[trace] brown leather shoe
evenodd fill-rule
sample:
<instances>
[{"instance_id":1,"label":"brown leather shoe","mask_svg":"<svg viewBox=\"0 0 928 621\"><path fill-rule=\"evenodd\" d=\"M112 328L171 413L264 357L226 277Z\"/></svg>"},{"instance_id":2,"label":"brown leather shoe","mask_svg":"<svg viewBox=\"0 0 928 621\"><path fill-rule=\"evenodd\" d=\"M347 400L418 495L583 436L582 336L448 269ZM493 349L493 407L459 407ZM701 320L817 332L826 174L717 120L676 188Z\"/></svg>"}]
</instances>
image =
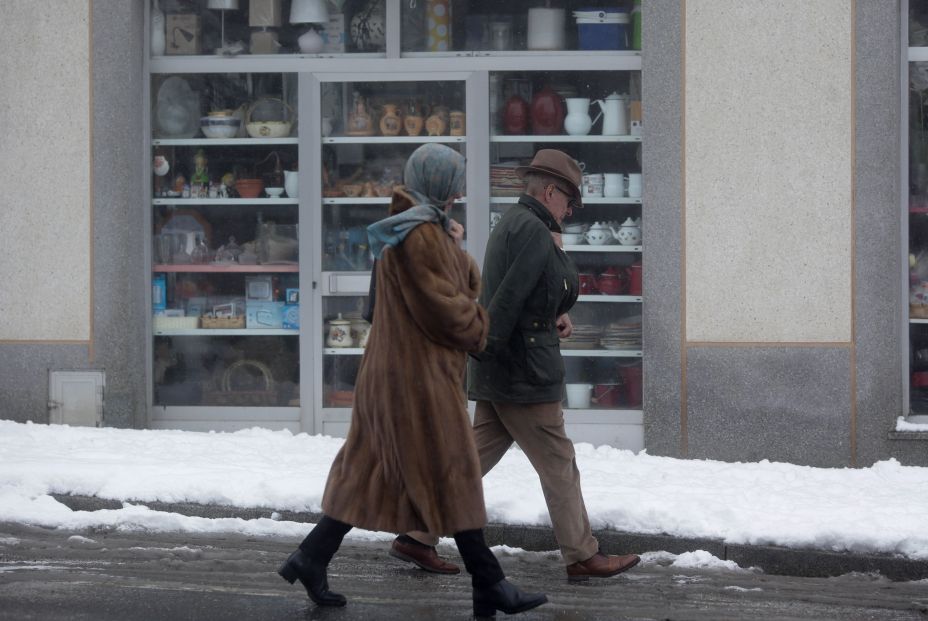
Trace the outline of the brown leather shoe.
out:
<instances>
[{"instance_id":1,"label":"brown leather shoe","mask_svg":"<svg viewBox=\"0 0 928 621\"><path fill-rule=\"evenodd\" d=\"M438 556L434 547L416 543L406 543L397 538L392 543L389 555L404 561L411 562L426 571L441 574L460 574L460 567L444 560Z\"/></svg>"},{"instance_id":2,"label":"brown leather shoe","mask_svg":"<svg viewBox=\"0 0 928 621\"><path fill-rule=\"evenodd\" d=\"M640 561L640 557L636 554L607 556L598 551L594 556L584 561L574 563L566 566L568 581L580 581L587 580L591 577L610 577L623 572L637 565Z\"/></svg>"}]
</instances>

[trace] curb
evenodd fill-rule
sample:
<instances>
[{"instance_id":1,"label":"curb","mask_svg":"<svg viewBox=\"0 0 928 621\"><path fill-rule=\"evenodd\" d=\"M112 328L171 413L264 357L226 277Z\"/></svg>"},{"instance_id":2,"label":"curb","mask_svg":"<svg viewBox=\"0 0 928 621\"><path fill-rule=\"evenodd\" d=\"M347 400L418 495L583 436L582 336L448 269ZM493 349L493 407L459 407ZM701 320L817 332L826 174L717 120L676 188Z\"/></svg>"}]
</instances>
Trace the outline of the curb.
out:
<instances>
[{"instance_id":1,"label":"curb","mask_svg":"<svg viewBox=\"0 0 928 621\"><path fill-rule=\"evenodd\" d=\"M768 574L804 577L828 577L851 573L878 573L893 581L928 580L928 562L885 554L861 554L760 545L730 544L718 539L677 537L668 535L640 534L603 529L593 531L603 549L611 553L623 553L660 550L676 554L702 549L723 560L732 560L742 567L758 567ZM247 519L270 518L272 513L277 513L280 520L315 523L322 517L321 513L230 506L131 500L126 502L142 504L155 511L177 513L182 515L207 518L236 518ZM550 527L497 524L489 524L484 531L488 545L506 545L532 551L548 551L558 549ZM82 495L50 494L54 499L75 511L91 511L122 508L123 501Z\"/></svg>"}]
</instances>

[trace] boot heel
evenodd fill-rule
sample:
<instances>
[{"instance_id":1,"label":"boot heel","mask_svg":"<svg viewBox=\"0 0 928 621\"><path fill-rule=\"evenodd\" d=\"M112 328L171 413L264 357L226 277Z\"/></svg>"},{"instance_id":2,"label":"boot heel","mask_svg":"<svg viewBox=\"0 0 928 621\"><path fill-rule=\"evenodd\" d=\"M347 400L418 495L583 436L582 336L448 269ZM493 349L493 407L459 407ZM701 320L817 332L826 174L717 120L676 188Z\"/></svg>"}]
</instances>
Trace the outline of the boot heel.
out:
<instances>
[{"instance_id":1,"label":"boot heel","mask_svg":"<svg viewBox=\"0 0 928 621\"><path fill-rule=\"evenodd\" d=\"M482 619L495 619L496 613L496 608L491 604L489 604L474 602L474 618L478 621Z\"/></svg>"},{"instance_id":2,"label":"boot heel","mask_svg":"<svg viewBox=\"0 0 928 621\"><path fill-rule=\"evenodd\" d=\"M288 559L280 566L278 570L278 574L284 579L292 585L299 577L297 572Z\"/></svg>"}]
</instances>

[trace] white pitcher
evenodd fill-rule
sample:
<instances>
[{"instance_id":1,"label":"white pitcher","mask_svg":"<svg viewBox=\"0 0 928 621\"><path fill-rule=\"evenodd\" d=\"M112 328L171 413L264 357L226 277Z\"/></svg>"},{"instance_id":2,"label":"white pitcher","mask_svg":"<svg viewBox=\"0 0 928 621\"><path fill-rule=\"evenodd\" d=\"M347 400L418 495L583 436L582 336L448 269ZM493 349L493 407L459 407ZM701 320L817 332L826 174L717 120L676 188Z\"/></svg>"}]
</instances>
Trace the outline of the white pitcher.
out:
<instances>
[{"instance_id":1,"label":"white pitcher","mask_svg":"<svg viewBox=\"0 0 928 621\"><path fill-rule=\"evenodd\" d=\"M572 135L587 135L590 131L593 122L589 114L590 99L586 98L566 98L567 114L564 120L564 127L567 134Z\"/></svg>"},{"instance_id":2,"label":"white pitcher","mask_svg":"<svg viewBox=\"0 0 928 621\"><path fill-rule=\"evenodd\" d=\"M593 103L600 105L600 112L593 121L595 123L602 115L603 119L602 135L628 135L629 131L628 122L627 106L628 100L627 96L613 92L603 100L595 100Z\"/></svg>"},{"instance_id":3,"label":"white pitcher","mask_svg":"<svg viewBox=\"0 0 928 621\"><path fill-rule=\"evenodd\" d=\"M298 198L298 171L284 171L285 182L284 184L286 193L289 198Z\"/></svg>"}]
</instances>

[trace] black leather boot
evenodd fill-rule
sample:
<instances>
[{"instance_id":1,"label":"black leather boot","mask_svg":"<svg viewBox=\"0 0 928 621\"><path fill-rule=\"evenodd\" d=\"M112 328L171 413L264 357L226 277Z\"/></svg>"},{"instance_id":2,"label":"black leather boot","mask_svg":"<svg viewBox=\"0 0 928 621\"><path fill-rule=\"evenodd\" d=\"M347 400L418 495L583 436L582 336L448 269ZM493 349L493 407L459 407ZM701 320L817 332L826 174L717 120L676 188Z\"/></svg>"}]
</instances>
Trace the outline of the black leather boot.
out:
<instances>
[{"instance_id":1,"label":"black leather boot","mask_svg":"<svg viewBox=\"0 0 928 621\"><path fill-rule=\"evenodd\" d=\"M278 573L286 580L292 584L298 579L304 586L310 599L319 606L325 606L340 607L345 605L347 601L343 595L330 591L327 582L326 564L314 563L303 550L299 549L290 555L286 561L278 568Z\"/></svg>"},{"instance_id":2,"label":"black leather boot","mask_svg":"<svg viewBox=\"0 0 928 621\"><path fill-rule=\"evenodd\" d=\"M491 586L487 587L473 587L473 596L474 615L477 619L494 617L497 610L510 614L520 613L534 608L548 602L546 595L542 593L524 593L517 587L504 579Z\"/></svg>"}]
</instances>

